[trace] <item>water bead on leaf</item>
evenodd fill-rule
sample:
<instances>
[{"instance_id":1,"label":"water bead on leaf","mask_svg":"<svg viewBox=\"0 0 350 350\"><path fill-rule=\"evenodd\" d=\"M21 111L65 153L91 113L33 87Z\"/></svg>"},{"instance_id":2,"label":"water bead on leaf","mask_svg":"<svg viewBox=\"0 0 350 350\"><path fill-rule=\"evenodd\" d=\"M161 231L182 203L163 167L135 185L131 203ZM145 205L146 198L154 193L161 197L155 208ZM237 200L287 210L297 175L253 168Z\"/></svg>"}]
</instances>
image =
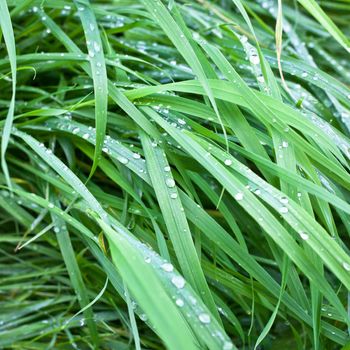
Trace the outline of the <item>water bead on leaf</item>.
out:
<instances>
[{"instance_id":1,"label":"water bead on leaf","mask_svg":"<svg viewBox=\"0 0 350 350\"><path fill-rule=\"evenodd\" d=\"M258 65L260 62L259 56L257 54L253 54L251 55L250 55L249 59L250 63L254 65Z\"/></svg>"},{"instance_id":2,"label":"water bead on leaf","mask_svg":"<svg viewBox=\"0 0 350 350\"><path fill-rule=\"evenodd\" d=\"M309 239L309 235L305 232L303 231L299 231L299 236L302 238L300 239L307 240Z\"/></svg>"},{"instance_id":3,"label":"water bead on leaf","mask_svg":"<svg viewBox=\"0 0 350 350\"><path fill-rule=\"evenodd\" d=\"M289 211L287 207L284 206L280 208L279 211L281 214L285 214L289 212L287 211Z\"/></svg>"},{"instance_id":4,"label":"water bead on leaf","mask_svg":"<svg viewBox=\"0 0 350 350\"><path fill-rule=\"evenodd\" d=\"M181 299L177 299L176 301L176 305L180 307L183 307L184 305L184 301Z\"/></svg>"},{"instance_id":5,"label":"water bead on leaf","mask_svg":"<svg viewBox=\"0 0 350 350\"><path fill-rule=\"evenodd\" d=\"M233 348L233 343L231 342L225 341L222 349L225 350L232 350Z\"/></svg>"},{"instance_id":6,"label":"water bead on leaf","mask_svg":"<svg viewBox=\"0 0 350 350\"><path fill-rule=\"evenodd\" d=\"M179 276L174 276L171 280L172 283L179 289L185 288L184 287L186 282L185 281L183 277Z\"/></svg>"},{"instance_id":7,"label":"water bead on leaf","mask_svg":"<svg viewBox=\"0 0 350 350\"><path fill-rule=\"evenodd\" d=\"M168 272L172 272L174 269L173 265L170 263L165 263L161 265L161 267L164 271Z\"/></svg>"},{"instance_id":8,"label":"water bead on leaf","mask_svg":"<svg viewBox=\"0 0 350 350\"><path fill-rule=\"evenodd\" d=\"M232 164L232 160L230 159L226 159L224 162L225 165L227 166L231 166Z\"/></svg>"},{"instance_id":9,"label":"water bead on leaf","mask_svg":"<svg viewBox=\"0 0 350 350\"><path fill-rule=\"evenodd\" d=\"M117 159L120 163L124 164L124 165L128 163L130 161L126 158L121 156L118 156Z\"/></svg>"},{"instance_id":10,"label":"water bead on leaf","mask_svg":"<svg viewBox=\"0 0 350 350\"><path fill-rule=\"evenodd\" d=\"M343 262L342 267L343 265L343 267L346 271L350 271L350 264L346 262Z\"/></svg>"},{"instance_id":11,"label":"water bead on leaf","mask_svg":"<svg viewBox=\"0 0 350 350\"><path fill-rule=\"evenodd\" d=\"M200 321L201 322L205 324L209 324L211 321L210 316L208 314L204 313L203 313L198 316L198 317Z\"/></svg>"},{"instance_id":12,"label":"water bead on leaf","mask_svg":"<svg viewBox=\"0 0 350 350\"><path fill-rule=\"evenodd\" d=\"M244 198L244 194L241 192L237 192L239 193L235 194L234 198L238 201L240 201Z\"/></svg>"},{"instance_id":13,"label":"water bead on leaf","mask_svg":"<svg viewBox=\"0 0 350 350\"><path fill-rule=\"evenodd\" d=\"M288 204L289 201L287 197L281 197L279 201L280 201L280 203L284 204Z\"/></svg>"},{"instance_id":14,"label":"water bead on leaf","mask_svg":"<svg viewBox=\"0 0 350 350\"><path fill-rule=\"evenodd\" d=\"M166 178L166 186L170 188L176 187L175 186L175 182L172 178L168 178L167 180Z\"/></svg>"}]
</instances>

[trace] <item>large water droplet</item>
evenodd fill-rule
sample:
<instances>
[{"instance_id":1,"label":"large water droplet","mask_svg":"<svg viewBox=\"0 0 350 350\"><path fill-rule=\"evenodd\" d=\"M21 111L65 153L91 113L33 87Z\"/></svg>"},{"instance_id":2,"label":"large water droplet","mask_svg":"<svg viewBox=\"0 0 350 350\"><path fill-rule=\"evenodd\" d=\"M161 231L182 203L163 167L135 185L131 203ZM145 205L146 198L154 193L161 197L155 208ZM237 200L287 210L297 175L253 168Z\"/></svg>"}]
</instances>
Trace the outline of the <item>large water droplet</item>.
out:
<instances>
[{"instance_id":1,"label":"large water droplet","mask_svg":"<svg viewBox=\"0 0 350 350\"><path fill-rule=\"evenodd\" d=\"M345 262L344 261L342 265L343 267L346 271L350 271L350 264L349 264Z\"/></svg>"},{"instance_id":2,"label":"large water droplet","mask_svg":"<svg viewBox=\"0 0 350 350\"><path fill-rule=\"evenodd\" d=\"M289 201L287 197L281 197L280 199L280 203L284 204L288 204Z\"/></svg>"},{"instance_id":3,"label":"large water droplet","mask_svg":"<svg viewBox=\"0 0 350 350\"><path fill-rule=\"evenodd\" d=\"M225 165L227 166L231 166L232 164L232 160L230 159L226 159L224 162Z\"/></svg>"},{"instance_id":4,"label":"large water droplet","mask_svg":"<svg viewBox=\"0 0 350 350\"><path fill-rule=\"evenodd\" d=\"M166 178L166 186L170 188L176 187L175 186L175 182L172 178L168 178L167 180Z\"/></svg>"},{"instance_id":5,"label":"large water droplet","mask_svg":"<svg viewBox=\"0 0 350 350\"><path fill-rule=\"evenodd\" d=\"M170 263L165 263L161 265L161 267L164 271L168 272L172 272L174 269L173 265Z\"/></svg>"},{"instance_id":6,"label":"large water droplet","mask_svg":"<svg viewBox=\"0 0 350 350\"><path fill-rule=\"evenodd\" d=\"M200 321L201 322L207 324L209 324L211 321L210 316L208 314L204 313L203 313L198 316L198 317Z\"/></svg>"},{"instance_id":7,"label":"large water droplet","mask_svg":"<svg viewBox=\"0 0 350 350\"><path fill-rule=\"evenodd\" d=\"M302 238L300 239L307 240L309 239L309 235L305 232L303 231L299 231L299 236Z\"/></svg>"},{"instance_id":8,"label":"large water droplet","mask_svg":"<svg viewBox=\"0 0 350 350\"><path fill-rule=\"evenodd\" d=\"M184 305L184 301L181 299L177 299L176 301L176 305L180 307L183 307Z\"/></svg>"},{"instance_id":9,"label":"large water droplet","mask_svg":"<svg viewBox=\"0 0 350 350\"><path fill-rule=\"evenodd\" d=\"M186 282L185 281L183 277L179 276L174 276L171 280L172 283L179 289L185 288L184 287Z\"/></svg>"},{"instance_id":10,"label":"large water droplet","mask_svg":"<svg viewBox=\"0 0 350 350\"><path fill-rule=\"evenodd\" d=\"M117 159L120 163L125 164L126 164L130 161L126 158L121 156L118 156Z\"/></svg>"},{"instance_id":11,"label":"large water droplet","mask_svg":"<svg viewBox=\"0 0 350 350\"><path fill-rule=\"evenodd\" d=\"M233 345L232 342L226 341L225 341L223 345L223 350L229 350L233 349Z\"/></svg>"},{"instance_id":12,"label":"large water droplet","mask_svg":"<svg viewBox=\"0 0 350 350\"><path fill-rule=\"evenodd\" d=\"M235 194L234 198L238 201L242 200L244 196L245 195L241 192L237 192L239 193Z\"/></svg>"},{"instance_id":13,"label":"large water droplet","mask_svg":"<svg viewBox=\"0 0 350 350\"><path fill-rule=\"evenodd\" d=\"M281 214L285 214L288 213L288 208L284 206L280 208L279 211Z\"/></svg>"}]
</instances>

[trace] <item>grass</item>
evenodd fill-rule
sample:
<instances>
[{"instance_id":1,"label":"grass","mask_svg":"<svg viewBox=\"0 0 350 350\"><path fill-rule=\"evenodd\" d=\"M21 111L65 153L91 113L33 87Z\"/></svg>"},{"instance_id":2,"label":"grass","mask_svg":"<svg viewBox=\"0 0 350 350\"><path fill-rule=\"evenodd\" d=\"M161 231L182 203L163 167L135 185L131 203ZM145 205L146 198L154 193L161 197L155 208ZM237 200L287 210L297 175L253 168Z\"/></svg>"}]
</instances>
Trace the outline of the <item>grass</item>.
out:
<instances>
[{"instance_id":1,"label":"grass","mask_svg":"<svg viewBox=\"0 0 350 350\"><path fill-rule=\"evenodd\" d=\"M350 5L346 0L328 1L300 0L296 1L196 0L35 1L0 0L0 128L1 132L0 215L0 349L204 349L219 350L242 349L349 349L350 231L350 63Z\"/></svg>"}]
</instances>

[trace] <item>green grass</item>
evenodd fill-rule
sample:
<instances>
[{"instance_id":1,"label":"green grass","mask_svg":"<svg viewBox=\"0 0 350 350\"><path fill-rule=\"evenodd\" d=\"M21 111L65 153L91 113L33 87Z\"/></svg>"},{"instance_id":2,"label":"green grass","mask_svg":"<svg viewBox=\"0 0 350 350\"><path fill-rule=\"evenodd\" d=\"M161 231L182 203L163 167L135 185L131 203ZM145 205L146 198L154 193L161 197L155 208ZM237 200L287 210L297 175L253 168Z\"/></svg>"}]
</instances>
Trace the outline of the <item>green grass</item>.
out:
<instances>
[{"instance_id":1,"label":"green grass","mask_svg":"<svg viewBox=\"0 0 350 350\"><path fill-rule=\"evenodd\" d=\"M1 134L0 215L0 349L147 349L151 350L310 349L323 350L350 349L350 305L350 84L350 4L347 0L323 1L176 0L34 1L0 0L0 128Z\"/></svg>"}]
</instances>

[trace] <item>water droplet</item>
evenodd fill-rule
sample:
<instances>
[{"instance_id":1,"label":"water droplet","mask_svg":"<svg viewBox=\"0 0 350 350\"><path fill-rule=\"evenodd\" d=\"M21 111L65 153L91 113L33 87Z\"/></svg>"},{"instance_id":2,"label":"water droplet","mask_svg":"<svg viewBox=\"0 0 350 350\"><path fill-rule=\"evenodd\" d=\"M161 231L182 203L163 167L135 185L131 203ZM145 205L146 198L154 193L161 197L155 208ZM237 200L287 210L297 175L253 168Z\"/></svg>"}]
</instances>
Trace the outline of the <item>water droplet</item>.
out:
<instances>
[{"instance_id":1,"label":"water droplet","mask_svg":"<svg viewBox=\"0 0 350 350\"><path fill-rule=\"evenodd\" d=\"M84 133L82 137L84 138L82 139L88 139L90 136L90 134L86 133L85 134Z\"/></svg>"},{"instance_id":2,"label":"water droplet","mask_svg":"<svg viewBox=\"0 0 350 350\"><path fill-rule=\"evenodd\" d=\"M177 299L176 301L176 305L180 307L183 307L184 305L184 301L181 299Z\"/></svg>"},{"instance_id":3,"label":"water droplet","mask_svg":"<svg viewBox=\"0 0 350 350\"><path fill-rule=\"evenodd\" d=\"M306 76L307 78L308 74L307 72L303 72L301 75L301 77L305 78Z\"/></svg>"},{"instance_id":4,"label":"water droplet","mask_svg":"<svg viewBox=\"0 0 350 350\"><path fill-rule=\"evenodd\" d=\"M165 172L170 172L171 169L170 166L165 166L164 169Z\"/></svg>"},{"instance_id":5,"label":"water droplet","mask_svg":"<svg viewBox=\"0 0 350 350\"><path fill-rule=\"evenodd\" d=\"M265 82L264 76L262 75L261 75L257 77L258 82L263 83Z\"/></svg>"},{"instance_id":6,"label":"water droplet","mask_svg":"<svg viewBox=\"0 0 350 350\"><path fill-rule=\"evenodd\" d=\"M140 159L141 158L140 154L136 153L133 153L133 158L136 159Z\"/></svg>"},{"instance_id":7,"label":"water droplet","mask_svg":"<svg viewBox=\"0 0 350 350\"><path fill-rule=\"evenodd\" d=\"M54 206L51 202L50 204L49 202L48 207L52 209L53 207L54 209Z\"/></svg>"},{"instance_id":8,"label":"water droplet","mask_svg":"<svg viewBox=\"0 0 350 350\"><path fill-rule=\"evenodd\" d=\"M180 119L177 120L180 125L186 125L186 121L182 119L178 118Z\"/></svg>"},{"instance_id":9,"label":"water droplet","mask_svg":"<svg viewBox=\"0 0 350 350\"><path fill-rule=\"evenodd\" d=\"M244 196L245 195L241 192L237 192L239 193L235 194L234 198L238 201L242 200Z\"/></svg>"},{"instance_id":10,"label":"water droplet","mask_svg":"<svg viewBox=\"0 0 350 350\"><path fill-rule=\"evenodd\" d=\"M249 60L251 64L256 65L258 65L260 62L259 56L257 54L253 54L249 56Z\"/></svg>"},{"instance_id":11,"label":"water droplet","mask_svg":"<svg viewBox=\"0 0 350 350\"><path fill-rule=\"evenodd\" d=\"M284 148L288 148L288 142L287 141L283 141L282 143L282 147Z\"/></svg>"},{"instance_id":12,"label":"water droplet","mask_svg":"<svg viewBox=\"0 0 350 350\"><path fill-rule=\"evenodd\" d=\"M226 341L225 341L223 346L223 350L229 350L233 349L233 345L232 342Z\"/></svg>"},{"instance_id":13,"label":"water droplet","mask_svg":"<svg viewBox=\"0 0 350 350\"><path fill-rule=\"evenodd\" d=\"M300 239L307 240L309 239L309 235L305 232L303 231L299 231L299 236L302 238Z\"/></svg>"},{"instance_id":14,"label":"water droplet","mask_svg":"<svg viewBox=\"0 0 350 350\"><path fill-rule=\"evenodd\" d=\"M81 128L76 127L78 128L74 128L72 132L74 134L75 134L79 133L80 129Z\"/></svg>"},{"instance_id":15,"label":"water droplet","mask_svg":"<svg viewBox=\"0 0 350 350\"><path fill-rule=\"evenodd\" d=\"M145 260L145 262L149 264L151 261L151 257L146 257Z\"/></svg>"},{"instance_id":16,"label":"water droplet","mask_svg":"<svg viewBox=\"0 0 350 350\"><path fill-rule=\"evenodd\" d=\"M166 186L170 188L176 187L175 186L175 182L172 178L168 178L167 180L166 178Z\"/></svg>"},{"instance_id":17,"label":"water droplet","mask_svg":"<svg viewBox=\"0 0 350 350\"><path fill-rule=\"evenodd\" d=\"M141 320L145 322L145 321L149 320L148 319L147 315L143 313L144 314L140 314L139 316Z\"/></svg>"},{"instance_id":18,"label":"water droplet","mask_svg":"<svg viewBox=\"0 0 350 350\"><path fill-rule=\"evenodd\" d=\"M172 272L174 269L173 265L170 263L165 263L161 265L161 267L164 271L168 272Z\"/></svg>"},{"instance_id":19,"label":"water droplet","mask_svg":"<svg viewBox=\"0 0 350 350\"><path fill-rule=\"evenodd\" d=\"M280 208L279 211L281 214L285 214L288 213L288 208L284 206Z\"/></svg>"},{"instance_id":20,"label":"water droplet","mask_svg":"<svg viewBox=\"0 0 350 350\"><path fill-rule=\"evenodd\" d=\"M248 38L244 35L240 37L240 42L242 43L246 43L248 40Z\"/></svg>"},{"instance_id":21,"label":"water droplet","mask_svg":"<svg viewBox=\"0 0 350 350\"><path fill-rule=\"evenodd\" d=\"M183 277L179 276L174 276L171 280L172 283L179 289L185 288L184 287L186 282L185 281Z\"/></svg>"},{"instance_id":22,"label":"water droplet","mask_svg":"<svg viewBox=\"0 0 350 350\"><path fill-rule=\"evenodd\" d=\"M280 203L284 204L288 204L289 201L287 197L281 197L279 201L280 201Z\"/></svg>"},{"instance_id":23,"label":"water droplet","mask_svg":"<svg viewBox=\"0 0 350 350\"><path fill-rule=\"evenodd\" d=\"M200 314L198 318L199 318L200 322L204 323L205 324L209 324L211 321L210 316L208 314L204 313Z\"/></svg>"},{"instance_id":24,"label":"water droplet","mask_svg":"<svg viewBox=\"0 0 350 350\"><path fill-rule=\"evenodd\" d=\"M125 164L126 164L130 161L126 158L121 156L118 156L117 159L120 163Z\"/></svg>"},{"instance_id":25,"label":"water droplet","mask_svg":"<svg viewBox=\"0 0 350 350\"><path fill-rule=\"evenodd\" d=\"M176 193L171 193L170 196L172 199L176 199L178 196L178 194Z\"/></svg>"},{"instance_id":26,"label":"water droplet","mask_svg":"<svg viewBox=\"0 0 350 350\"><path fill-rule=\"evenodd\" d=\"M232 164L232 160L230 159L225 159L224 164L227 166L231 166Z\"/></svg>"},{"instance_id":27,"label":"water droplet","mask_svg":"<svg viewBox=\"0 0 350 350\"><path fill-rule=\"evenodd\" d=\"M344 261L342 265L343 267L346 271L350 271L350 264L345 262Z\"/></svg>"}]
</instances>

